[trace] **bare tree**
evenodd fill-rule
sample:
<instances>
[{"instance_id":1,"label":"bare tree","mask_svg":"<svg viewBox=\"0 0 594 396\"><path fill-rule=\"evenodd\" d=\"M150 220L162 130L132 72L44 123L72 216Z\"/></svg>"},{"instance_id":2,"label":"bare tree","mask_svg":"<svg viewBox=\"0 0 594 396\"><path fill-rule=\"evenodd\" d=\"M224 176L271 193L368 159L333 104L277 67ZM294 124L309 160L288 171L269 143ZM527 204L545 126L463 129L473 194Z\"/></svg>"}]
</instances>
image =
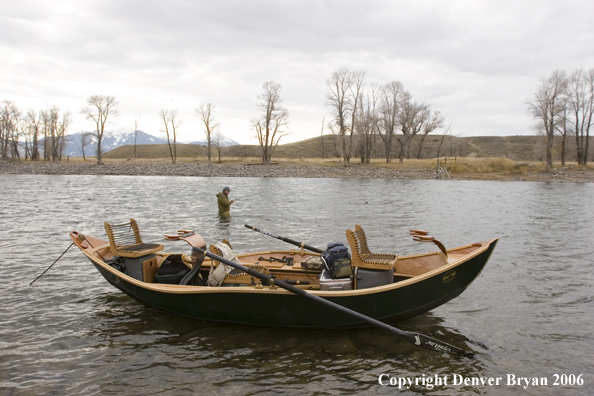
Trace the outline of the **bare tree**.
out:
<instances>
[{"instance_id":1,"label":"bare tree","mask_svg":"<svg viewBox=\"0 0 594 396\"><path fill-rule=\"evenodd\" d=\"M403 95L403 99L400 111L398 113L398 121L402 134L396 136L400 143L399 161L402 163L405 157L410 159L410 150L411 142L418 133L422 131L425 123L430 116L429 106L425 103L419 103L413 100L411 94L407 92Z\"/></svg>"},{"instance_id":2,"label":"bare tree","mask_svg":"<svg viewBox=\"0 0 594 396\"><path fill-rule=\"evenodd\" d=\"M39 152L38 143L41 126L41 118L34 110L30 110L27 114L26 119L28 131L30 137L31 145L31 157L30 155L32 161L39 161Z\"/></svg>"},{"instance_id":3,"label":"bare tree","mask_svg":"<svg viewBox=\"0 0 594 396\"><path fill-rule=\"evenodd\" d=\"M47 132L47 136L46 140L48 140L46 146L47 152L47 160L52 160L56 163L59 159L58 153L59 135L58 129L59 119L59 108L56 106L49 106L45 113L44 112L45 117L43 118L44 124L44 128Z\"/></svg>"},{"instance_id":4,"label":"bare tree","mask_svg":"<svg viewBox=\"0 0 594 396\"><path fill-rule=\"evenodd\" d=\"M566 160L567 145L568 135L573 134L572 127L569 122L569 111L566 98L564 98L562 106L562 110L560 112L560 118L559 122L555 125L555 129L561 137L561 164L565 166Z\"/></svg>"},{"instance_id":5,"label":"bare tree","mask_svg":"<svg viewBox=\"0 0 594 396\"><path fill-rule=\"evenodd\" d=\"M443 127L444 123L444 119L439 111L430 111L428 108L427 111L424 115L424 121L422 131L423 133L420 141L417 155L417 159L420 159L421 157L424 141L428 134L438 129Z\"/></svg>"},{"instance_id":6,"label":"bare tree","mask_svg":"<svg viewBox=\"0 0 594 396\"><path fill-rule=\"evenodd\" d=\"M556 70L547 78L540 79L541 84L536 93L527 102L529 112L533 118L537 120L539 126L545 133L547 137L546 162L546 172L552 168L552 151L556 127L561 121L562 114L564 107L564 100L563 96L567 86L567 80L566 73L560 70Z\"/></svg>"},{"instance_id":7,"label":"bare tree","mask_svg":"<svg viewBox=\"0 0 594 396\"><path fill-rule=\"evenodd\" d=\"M72 122L72 117L70 112L64 112L62 115L62 119L59 125L57 131L57 140L56 144L55 153L60 161L61 161L65 146L66 142L65 137L68 129Z\"/></svg>"},{"instance_id":8,"label":"bare tree","mask_svg":"<svg viewBox=\"0 0 594 396\"><path fill-rule=\"evenodd\" d=\"M80 149L83 157L83 161L86 161L86 151L85 151L87 146L92 143L92 137L94 135L90 132L82 132L80 136Z\"/></svg>"},{"instance_id":9,"label":"bare tree","mask_svg":"<svg viewBox=\"0 0 594 396\"><path fill-rule=\"evenodd\" d=\"M370 88L366 94L359 99L360 116L357 119L357 125L356 129L359 137L359 150L361 158L361 163L370 163L374 139L379 129L378 100L379 100L379 90L378 86L374 84Z\"/></svg>"},{"instance_id":10,"label":"bare tree","mask_svg":"<svg viewBox=\"0 0 594 396\"><path fill-rule=\"evenodd\" d=\"M263 112L261 118L252 122L262 153L262 160L264 164L269 164L274 150L282 138L288 134L286 127L289 114L286 108L282 107L282 100L280 96L281 85L271 81L263 84L262 92L258 97L259 101L257 105Z\"/></svg>"},{"instance_id":11,"label":"bare tree","mask_svg":"<svg viewBox=\"0 0 594 396\"><path fill-rule=\"evenodd\" d=\"M326 151L324 143L324 128L325 118L323 117L321 128L321 146L322 158L325 159L326 157Z\"/></svg>"},{"instance_id":12,"label":"bare tree","mask_svg":"<svg viewBox=\"0 0 594 396\"><path fill-rule=\"evenodd\" d=\"M395 138L395 132L399 125L399 114L405 94L407 94L404 90L402 83L394 81L381 87L380 109L381 117L379 133L385 145L385 151L386 163L391 163L393 138ZM400 146L401 151L405 149L400 141L401 148Z\"/></svg>"},{"instance_id":13,"label":"bare tree","mask_svg":"<svg viewBox=\"0 0 594 396\"><path fill-rule=\"evenodd\" d=\"M584 73L583 69L577 69L570 75L566 92L568 105L572 118L573 130L575 131L577 160L578 164L587 164L589 133L594 113L594 68Z\"/></svg>"},{"instance_id":14,"label":"bare tree","mask_svg":"<svg viewBox=\"0 0 594 396\"><path fill-rule=\"evenodd\" d=\"M223 137L220 131L216 130L213 134L211 138L212 138L212 144L217 151L218 155L218 163L222 162L221 161L221 152L223 145Z\"/></svg>"},{"instance_id":15,"label":"bare tree","mask_svg":"<svg viewBox=\"0 0 594 396\"><path fill-rule=\"evenodd\" d=\"M87 119L91 119L95 122L96 128L94 135L97 145L97 164L102 164L102 149L101 145L107 121L110 116L117 116L118 112L118 106L119 104L114 96L92 95L87 100L87 105L79 113L86 115Z\"/></svg>"},{"instance_id":16,"label":"bare tree","mask_svg":"<svg viewBox=\"0 0 594 396\"><path fill-rule=\"evenodd\" d=\"M19 160L20 156L18 149L18 143L23 130L20 129L21 113L14 102L6 100L4 100L0 109L0 152L2 158L8 158L9 148L10 150L11 158Z\"/></svg>"},{"instance_id":17,"label":"bare tree","mask_svg":"<svg viewBox=\"0 0 594 396\"><path fill-rule=\"evenodd\" d=\"M446 136L450 135L450 139L452 135L451 128L451 124L445 128L445 129L440 141L437 151L437 158L439 159L441 155L441 148L443 144L446 137Z\"/></svg>"},{"instance_id":18,"label":"bare tree","mask_svg":"<svg viewBox=\"0 0 594 396\"><path fill-rule=\"evenodd\" d=\"M327 104L333 109L334 117L329 126L332 131L335 131L339 138L344 165L348 166L350 162L350 140L347 138L350 127L348 124L348 120L353 111L353 107L352 98L349 94L353 84L353 77L347 68L341 68L333 73L330 79L326 81L327 87L327 96L326 94Z\"/></svg>"},{"instance_id":19,"label":"bare tree","mask_svg":"<svg viewBox=\"0 0 594 396\"><path fill-rule=\"evenodd\" d=\"M177 111L171 110L165 110L161 109L159 114L162 119L164 123L165 129L160 131L166 133L172 164L175 164L177 158L176 145L177 129L181 126L182 122L177 119ZM173 146L172 148L171 141L173 141Z\"/></svg>"},{"instance_id":20,"label":"bare tree","mask_svg":"<svg viewBox=\"0 0 594 396\"><path fill-rule=\"evenodd\" d=\"M351 150L353 146L353 136L355 135L357 123L360 118L359 111L360 113L360 105L361 99L363 95L363 89L365 72L361 71L351 72L351 83L350 91L353 105L351 113L350 133L349 140L348 165L350 162Z\"/></svg>"},{"instance_id":21,"label":"bare tree","mask_svg":"<svg viewBox=\"0 0 594 396\"><path fill-rule=\"evenodd\" d=\"M215 107L211 103L205 104L207 105L201 104L195 111L196 116L200 118L203 122L205 126L205 134L207 141L207 149L208 163L211 164L211 142L213 135L220 125L214 118L214 111Z\"/></svg>"},{"instance_id":22,"label":"bare tree","mask_svg":"<svg viewBox=\"0 0 594 396\"><path fill-rule=\"evenodd\" d=\"M134 141L133 158L133 162L135 165L136 160L137 146L137 140L139 131L140 121L140 114L136 114L135 117L134 137Z\"/></svg>"}]
</instances>

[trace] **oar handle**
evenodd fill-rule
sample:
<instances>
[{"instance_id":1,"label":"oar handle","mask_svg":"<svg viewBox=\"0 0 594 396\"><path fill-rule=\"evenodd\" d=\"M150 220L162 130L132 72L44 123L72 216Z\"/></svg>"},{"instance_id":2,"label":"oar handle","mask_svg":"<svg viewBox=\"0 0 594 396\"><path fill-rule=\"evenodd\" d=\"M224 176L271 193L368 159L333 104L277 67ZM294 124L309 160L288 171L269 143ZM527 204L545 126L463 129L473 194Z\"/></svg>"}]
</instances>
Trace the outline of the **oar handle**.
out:
<instances>
[{"instance_id":1,"label":"oar handle","mask_svg":"<svg viewBox=\"0 0 594 396\"><path fill-rule=\"evenodd\" d=\"M316 253L323 253L323 250L310 246L302 242L300 242L284 237L275 235L267 231L245 224L244 226L255 231L263 234L283 241L294 245L307 250L312 251Z\"/></svg>"},{"instance_id":2,"label":"oar handle","mask_svg":"<svg viewBox=\"0 0 594 396\"><path fill-rule=\"evenodd\" d=\"M334 309L377 327L382 328L396 334L400 335L410 343L424 348L444 352L454 353L467 356L469 352L437 340L430 337L419 334L398 329L385 323L315 295L277 279L272 275L266 275L219 256L211 253L202 248L194 247L192 249L197 252L239 270L247 273L262 280L266 284L273 284L295 294L321 304L329 308Z\"/></svg>"}]
</instances>

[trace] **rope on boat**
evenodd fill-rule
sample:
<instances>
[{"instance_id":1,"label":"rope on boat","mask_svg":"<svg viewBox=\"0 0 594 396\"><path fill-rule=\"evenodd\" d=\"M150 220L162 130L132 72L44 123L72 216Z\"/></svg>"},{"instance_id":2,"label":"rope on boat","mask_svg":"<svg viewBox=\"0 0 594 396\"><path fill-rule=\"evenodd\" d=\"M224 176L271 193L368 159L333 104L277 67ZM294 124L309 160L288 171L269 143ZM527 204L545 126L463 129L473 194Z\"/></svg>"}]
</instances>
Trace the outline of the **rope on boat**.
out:
<instances>
[{"instance_id":1,"label":"rope on boat","mask_svg":"<svg viewBox=\"0 0 594 396\"><path fill-rule=\"evenodd\" d=\"M59 261L62 257L74 244L74 242L73 242L52 264L42 273L30 283L30 286L37 280L42 276L55 264Z\"/></svg>"}]
</instances>

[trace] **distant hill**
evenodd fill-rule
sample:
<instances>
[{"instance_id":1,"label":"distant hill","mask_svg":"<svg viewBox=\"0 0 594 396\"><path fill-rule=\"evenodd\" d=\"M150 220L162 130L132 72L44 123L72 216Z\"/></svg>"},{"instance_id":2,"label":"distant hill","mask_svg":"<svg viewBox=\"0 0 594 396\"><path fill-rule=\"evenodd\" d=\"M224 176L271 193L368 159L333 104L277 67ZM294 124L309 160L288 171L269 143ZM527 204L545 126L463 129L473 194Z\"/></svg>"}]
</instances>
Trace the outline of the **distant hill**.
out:
<instances>
[{"instance_id":1,"label":"distant hill","mask_svg":"<svg viewBox=\"0 0 594 396\"><path fill-rule=\"evenodd\" d=\"M539 136L516 136L459 137L436 135L430 135L424 140L421 158L434 158L438 156L461 157L475 157L479 158L488 157L506 158L516 161L545 161L545 150L546 138ZM327 158L340 157L339 145L336 136L328 135L309 139L298 142L280 145L275 148L272 158ZM261 157L261 149L259 145L236 145L221 148L221 156L238 158L247 157ZM169 158L169 148L166 144L147 144L137 147L137 158ZM177 157L203 157L207 155L206 147L193 144L181 144L177 143ZM104 155L108 158L121 159L132 158L133 146L129 145L117 147ZM385 158L385 148L382 139L377 137L373 146L372 158ZM570 161L575 161L575 142L569 139L566 154L566 158ZM556 137L555 144L553 151L554 161L560 161L561 143L560 137ZM411 144L411 158L416 158L419 149L420 139L416 137ZM397 152L393 147L393 159L397 161ZM215 148L212 153L214 159L219 155ZM354 155L353 159L356 163L359 155ZM594 156L594 150L590 151L590 157Z\"/></svg>"}]
</instances>

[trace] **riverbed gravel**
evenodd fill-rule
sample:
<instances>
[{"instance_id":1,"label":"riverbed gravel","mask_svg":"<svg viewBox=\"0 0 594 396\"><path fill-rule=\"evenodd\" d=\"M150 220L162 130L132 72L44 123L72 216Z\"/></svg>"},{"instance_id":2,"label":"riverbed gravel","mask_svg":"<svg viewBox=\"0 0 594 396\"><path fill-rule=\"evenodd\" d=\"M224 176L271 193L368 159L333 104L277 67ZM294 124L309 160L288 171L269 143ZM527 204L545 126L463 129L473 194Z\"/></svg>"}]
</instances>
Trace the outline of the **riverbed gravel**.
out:
<instances>
[{"instance_id":1,"label":"riverbed gravel","mask_svg":"<svg viewBox=\"0 0 594 396\"><path fill-rule=\"evenodd\" d=\"M261 177L330 178L385 179L416 179L427 180L434 179L528 181L594 183L594 170L587 168L567 167L557 168L550 172L535 171L517 175L508 175L495 173L481 174L454 174L444 177L439 177L435 171L424 169L399 169L373 166L353 165L349 167L339 166L316 166L289 164L273 164L269 165L255 164L218 164L182 163L175 164L159 163L108 163L104 165L98 165L94 162L77 162L73 161L61 162L17 162L2 160L0 164L0 174L35 174L58 175L112 175L135 176L181 176L204 177Z\"/></svg>"}]
</instances>

